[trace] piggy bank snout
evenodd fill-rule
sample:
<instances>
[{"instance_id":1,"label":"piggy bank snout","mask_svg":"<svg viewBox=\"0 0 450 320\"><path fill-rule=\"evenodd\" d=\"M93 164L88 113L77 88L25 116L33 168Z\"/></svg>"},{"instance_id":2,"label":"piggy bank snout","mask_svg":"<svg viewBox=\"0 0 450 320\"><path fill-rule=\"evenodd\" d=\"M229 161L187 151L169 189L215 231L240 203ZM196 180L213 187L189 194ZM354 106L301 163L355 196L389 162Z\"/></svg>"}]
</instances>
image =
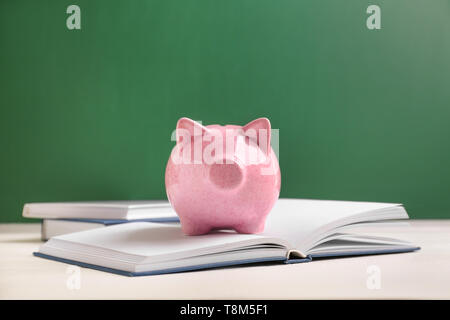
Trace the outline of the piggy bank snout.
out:
<instances>
[{"instance_id":1,"label":"piggy bank snout","mask_svg":"<svg viewBox=\"0 0 450 320\"><path fill-rule=\"evenodd\" d=\"M209 173L209 179L212 184L221 189L234 189L241 185L244 179L244 170L243 166L238 163L234 161L225 161L222 163L215 163L210 166Z\"/></svg>"}]
</instances>

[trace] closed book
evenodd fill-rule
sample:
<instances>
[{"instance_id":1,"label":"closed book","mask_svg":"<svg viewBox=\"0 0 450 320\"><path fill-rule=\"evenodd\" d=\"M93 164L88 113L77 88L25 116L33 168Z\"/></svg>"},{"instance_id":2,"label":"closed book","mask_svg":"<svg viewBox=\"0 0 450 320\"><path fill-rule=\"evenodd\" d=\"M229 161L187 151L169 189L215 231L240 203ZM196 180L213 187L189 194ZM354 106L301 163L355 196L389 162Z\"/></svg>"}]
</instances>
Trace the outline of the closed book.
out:
<instances>
[{"instance_id":1,"label":"closed book","mask_svg":"<svg viewBox=\"0 0 450 320\"><path fill-rule=\"evenodd\" d=\"M28 203L24 205L22 216L28 218L36 218L71 219L92 219L123 220L152 219L159 218L176 217L176 214L170 205L168 201L160 200L134 201L103 201L81 202L56 202Z\"/></svg>"},{"instance_id":2,"label":"closed book","mask_svg":"<svg viewBox=\"0 0 450 320\"><path fill-rule=\"evenodd\" d=\"M42 224L41 233L41 237L44 241L49 239L52 237L80 231L95 229L124 223L141 222L179 222L178 217L167 217L155 218L132 220L123 220L115 219L117 220L99 219L43 219Z\"/></svg>"}]
</instances>

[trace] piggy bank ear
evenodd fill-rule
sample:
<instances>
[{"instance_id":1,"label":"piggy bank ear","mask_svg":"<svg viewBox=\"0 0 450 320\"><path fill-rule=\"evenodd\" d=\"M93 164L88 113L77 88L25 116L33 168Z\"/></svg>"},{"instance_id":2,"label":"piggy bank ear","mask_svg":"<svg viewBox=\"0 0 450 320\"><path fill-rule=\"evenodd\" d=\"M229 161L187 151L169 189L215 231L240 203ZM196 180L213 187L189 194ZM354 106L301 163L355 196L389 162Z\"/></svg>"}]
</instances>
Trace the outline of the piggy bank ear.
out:
<instances>
[{"instance_id":1,"label":"piggy bank ear","mask_svg":"<svg viewBox=\"0 0 450 320\"><path fill-rule=\"evenodd\" d=\"M271 125L269 119L265 118L259 118L254 120L247 124L243 128L244 134L255 141L262 150L263 150L267 155L270 149L271 129Z\"/></svg>"},{"instance_id":2,"label":"piggy bank ear","mask_svg":"<svg viewBox=\"0 0 450 320\"><path fill-rule=\"evenodd\" d=\"M184 140L188 137L186 136L193 137L202 135L206 132L208 132L208 129L200 123L188 118L184 117L179 119L177 123L176 130L177 142L181 141L180 140L180 139Z\"/></svg>"}]
</instances>

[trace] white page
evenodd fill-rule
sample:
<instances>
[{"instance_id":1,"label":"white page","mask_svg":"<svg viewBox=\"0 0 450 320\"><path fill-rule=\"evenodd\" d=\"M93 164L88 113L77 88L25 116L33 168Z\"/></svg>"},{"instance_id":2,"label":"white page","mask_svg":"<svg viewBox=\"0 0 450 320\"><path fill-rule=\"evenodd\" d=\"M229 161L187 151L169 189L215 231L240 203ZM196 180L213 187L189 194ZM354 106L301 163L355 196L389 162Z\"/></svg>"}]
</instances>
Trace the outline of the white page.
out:
<instances>
[{"instance_id":1,"label":"white page","mask_svg":"<svg viewBox=\"0 0 450 320\"><path fill-rule=\"evenodd\" d=\"M263 235L281 237L294 245L297 249L302 250L303 244L316 233L316 234L326 226L333 225L339 225L339 221L345 221L365 214L379 210L386 210L402 206L398 204L365 202L318 200L288 199L279 199L272 210L268 217ZM407 218L407 215L402 215L396 218ZM356 220L365 221L361 218Z\"/></svg>"},{"instance_id":2,"label":"white page","mask_svg":"<svg viewBox=\"0 0 450 320\"><path fill-rule=\"evenodd\" d=\"M58 236L51 239L44 246L61 248L61 241L77 245L76 247L70 246L66 246L77 250L81 249L85 252L91 251L99 254L110 255L107 251L113 251L130 255L135 255L143 257L152 257L152 261L162 261L170 259L178 259L196 255L221 252L238 248L249 245L264 243L266 242L283 244L283 241L253 234L238 234L232 231L219 231L209 234L198 236L187 236L182 233L180 225L145 222L132 222L108 227L100 229L91 230ZM86 249L82 247L88 246L92 249Z\"/></svg>"},{"instance_id":3,"label":"white page","mask_svg":"<svg viewBox=\"0 0 450 320\"><path fill-rule=\"evenodd\" d=\"M153 261L163 261L169 259L178 259L196 255L220 252L231 250L244 246L265 243L276 243L284 245L288 249L299 249L298 245L325 226L369 212L398 207L398 204L357 202L289 199L279 199L268 218L265 232L259 235L237 234L232 231L220 231L210 234L199 236L187 236L183 234L179 225L148 223L128 223L101 229L76 233L55 237L49 241L48 246L60 247L58 241L69 242L91 248L92 253L110 255L109 251L144 257L152 257ZM360 216L357 220L363 220Z\"/></svg>"}]
</instances>

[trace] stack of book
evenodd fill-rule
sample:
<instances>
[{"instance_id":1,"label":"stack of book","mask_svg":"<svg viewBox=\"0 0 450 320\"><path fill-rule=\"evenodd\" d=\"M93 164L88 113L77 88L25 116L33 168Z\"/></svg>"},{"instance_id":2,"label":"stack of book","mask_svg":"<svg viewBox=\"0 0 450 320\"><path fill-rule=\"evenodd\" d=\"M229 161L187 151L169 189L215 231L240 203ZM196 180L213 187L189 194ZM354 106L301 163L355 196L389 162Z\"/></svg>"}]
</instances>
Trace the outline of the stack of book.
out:
<instances>
[{"instance_id":1,"label":"stack of book","mask_svg":"<svg viewBox=\"0 0 450 320\"><path fill-rule=\"evenodd\" d=\"M22 216L28 218L42 218L41 239L46 240L56 236L76 232L133 222L150 222L157 223L178 222L179 220L175 212L171 207L168 201L158 200L151 201L111 201L75 202L53 203L29 203L24 205Z\"/></svg>"},{"instance_id":2,"label":"stack of book","mask_svg":"<svg viewBox=\"0 0 450 320\"><path fill-rule=\"evenodd\" d=\"M414 243L385 237L379 234L367 233L367 228L375 230L386 224L396 224L409 218L402 204L341 201L290 199L279 199L268 216L264 232L260 234L239 234L231 230L218 230L202 236L187 236L183 234L179 223L165 223L178 219L167 202L138 203L134 202L109 202L48 204L27 204L24 209L24 216L44 218L43 231L44 238L50 238L33 254L39 257L113 273L130 276L150 275L264 262L289 264L307 262L333 257L409 252L420 249ZM98 227L112 225L105 228Z\"/></svg>"}]
</instances>

